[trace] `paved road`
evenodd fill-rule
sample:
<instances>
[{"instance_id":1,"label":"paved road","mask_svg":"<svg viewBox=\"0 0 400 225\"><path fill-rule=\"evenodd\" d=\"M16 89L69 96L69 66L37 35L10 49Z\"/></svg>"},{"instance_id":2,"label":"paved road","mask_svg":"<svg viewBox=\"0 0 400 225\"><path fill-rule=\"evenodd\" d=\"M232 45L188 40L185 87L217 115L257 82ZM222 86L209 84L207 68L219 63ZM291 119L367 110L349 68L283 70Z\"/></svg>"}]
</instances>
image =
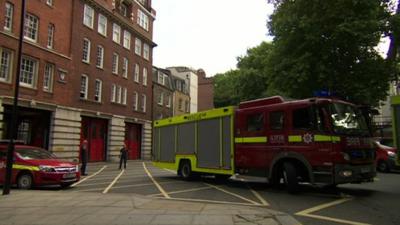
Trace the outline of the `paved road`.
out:
<instances>
[{"instance_id":1,"label":"paved road","mask_svg":"<svg viewBox=\"0 0 400 225\"><path fill-rule=\"evenodd\" d=\"M329 190L307 186L303 186L301 195L288 195L285 190L273 189L261 180L248 179L241 177L225 182L217 182L211 177L206 177L190 182L179 179L174 171L165 170L154 167L150 162L129 161L127 170L118 170L118 164L89 164L89 176L85 177L74 187L62 191L69 192L98 192L106 194L111 193L135 193L148 196L189 201L236 204L241 205L255 205L270 208L289 213L305 225L334 225L341 224L364 225L400 225L400 173L380 174L374 183L355 185L343 185L336 189Z\"/></svg>"}]
</instances>

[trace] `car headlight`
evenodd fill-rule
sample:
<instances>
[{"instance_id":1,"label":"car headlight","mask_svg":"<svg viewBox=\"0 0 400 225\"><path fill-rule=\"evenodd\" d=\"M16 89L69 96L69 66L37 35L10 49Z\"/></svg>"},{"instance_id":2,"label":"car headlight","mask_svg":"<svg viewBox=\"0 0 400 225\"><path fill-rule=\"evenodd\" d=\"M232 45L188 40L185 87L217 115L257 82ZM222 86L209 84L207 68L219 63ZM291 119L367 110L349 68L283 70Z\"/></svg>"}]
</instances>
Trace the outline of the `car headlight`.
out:
<instances>
[{"instance_id":1,"label":"car headlight","mask_svg":"<svg viewBox=\"0 0 400 225\"><path fill-rule=\"evenodd\" d=\"M391 151L388 151L388 156L391 158L395 158L396 157L396 153Z\"/></svg>"},{"instance_id":2,"label":"car headlight","mask_svg":"<svg viewBox=\"0 0 400 225\"><path fill-rule=\"evenodd\" d=\"M45 172L56 172L54 167L50 166L39 166L39 170Z\"/></svg>"},{"instance_id":3,"label":"car headlight","mask_svg":"<svg viewBox=\"0 0 400 225\"><path fill-rule=\"evenodd\" d=\"M79 165L76 165L75 168L75 172L78 172L79 170Z\"/></svg>"}]
</instances>

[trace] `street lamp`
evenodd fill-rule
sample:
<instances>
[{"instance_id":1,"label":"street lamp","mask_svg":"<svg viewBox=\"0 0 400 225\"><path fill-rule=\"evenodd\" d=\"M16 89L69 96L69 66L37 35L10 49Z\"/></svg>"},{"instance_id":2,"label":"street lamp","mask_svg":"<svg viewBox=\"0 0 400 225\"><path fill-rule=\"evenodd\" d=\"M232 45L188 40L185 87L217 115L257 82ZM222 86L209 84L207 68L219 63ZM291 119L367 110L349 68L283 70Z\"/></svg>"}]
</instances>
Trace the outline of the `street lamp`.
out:
<instances>
[{"instance_id":1,"label":"street lamp","mask_svg":"<svg viewBox=\"0 0 400 225\"><path fill-rule=\"evenodd\" d=\"M24 30L25 8L25 0L21 0L22 4L21 11L20 25L19 44L18 55L17 68L15 78L14 99L13 103L13 107L11 117L10 132L8 135L10 140L8 144L6 169L4 186L3 189L3 195L8 195L10 192L13 161L13 157L15 148L14 143L14 139L16 136L17 127L16 129L17 123L18 105L19 87L20 73L22 53L23 35Z\"/></svg>"}]
</instances>

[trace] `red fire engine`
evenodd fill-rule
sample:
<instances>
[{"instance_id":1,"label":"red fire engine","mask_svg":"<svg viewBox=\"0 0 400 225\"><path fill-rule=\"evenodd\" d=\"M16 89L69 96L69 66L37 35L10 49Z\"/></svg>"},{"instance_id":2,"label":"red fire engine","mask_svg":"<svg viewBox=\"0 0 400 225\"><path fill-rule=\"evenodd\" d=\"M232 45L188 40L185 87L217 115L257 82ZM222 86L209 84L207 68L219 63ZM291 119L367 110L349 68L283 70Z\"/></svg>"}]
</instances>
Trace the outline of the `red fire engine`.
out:
<instances>
[{"instance_id":1,"label":"red fire engine","mask_svg":"<svg viewBox=\"0 0 400 225\"><path fill-rule=\"evenodd\" d=\"M299 182L305 182L313 184L332 185L351 183L371 182L376 175L374 163L375 151L365 118L355 105L340 100L324 98L313 98L302 100L285 101L282 97L277 96L269 98L240 103L238 107L227 107L155 121L154 125L153 154L154 164L162 168L175 169L182 178L189 178L196 174L214 174L218 177L228 177L234 174L240 174L266 177L269 182L276 183L284 181L290 192L297 191Z\"/></svg>"}]
</instances>

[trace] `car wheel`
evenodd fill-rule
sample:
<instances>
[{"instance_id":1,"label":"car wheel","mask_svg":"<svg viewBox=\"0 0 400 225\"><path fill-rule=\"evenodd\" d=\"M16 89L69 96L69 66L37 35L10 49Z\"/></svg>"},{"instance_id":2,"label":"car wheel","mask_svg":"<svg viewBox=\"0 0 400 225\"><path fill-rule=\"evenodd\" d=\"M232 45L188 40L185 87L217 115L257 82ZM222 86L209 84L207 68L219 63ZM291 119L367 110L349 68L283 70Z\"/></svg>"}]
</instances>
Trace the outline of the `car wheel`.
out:
<instances>
[{"instance_id":1,"label":"car wheel","mask_svg":"<svg viewBox=\"0 0 400 225\"><path fill-rule=\"evenodd\" d=\"M192 169L191 171L191 166L189 161L186 161L182 162L182 164L180 168L180 173L179 173L183 179L188 180L192 178L193 174Z\"/></svg>"},{"instance_id":2,"label":"car wheel","mask_svg":"<svg viewBox=\"0 0 400 225\"><path fill-rule=\"evenodd\" d=\"M299 187L296 170L295 166L291 163L287 163L289 162L283 164L283 178L286 185L286 187L289 193L293 194L298 192L299 191Z\"/></svg>"},{"instance_id":3,"label":"car wheel","mask_svg":"<svg viewBox=\"0 0 400 225\"><path fill-rule=\"evenodd\" d=\"M28 173L24 173L24 174L19 175L17 181L17 187L20 189L31 189L33 185L33 179L32 175Z\"/></svg>"},{"instance_id":4,"label":"car wheel","mask_svg":"<svg viewBox=\"0 0 400 225\"><path fill-rule=\"evenodd\" d=\"M381 172L388 172L390 171L389 166L387 163L388 162L383 161L379 161L378 164L377 169Z\"/></svg>"}]
</instances>

